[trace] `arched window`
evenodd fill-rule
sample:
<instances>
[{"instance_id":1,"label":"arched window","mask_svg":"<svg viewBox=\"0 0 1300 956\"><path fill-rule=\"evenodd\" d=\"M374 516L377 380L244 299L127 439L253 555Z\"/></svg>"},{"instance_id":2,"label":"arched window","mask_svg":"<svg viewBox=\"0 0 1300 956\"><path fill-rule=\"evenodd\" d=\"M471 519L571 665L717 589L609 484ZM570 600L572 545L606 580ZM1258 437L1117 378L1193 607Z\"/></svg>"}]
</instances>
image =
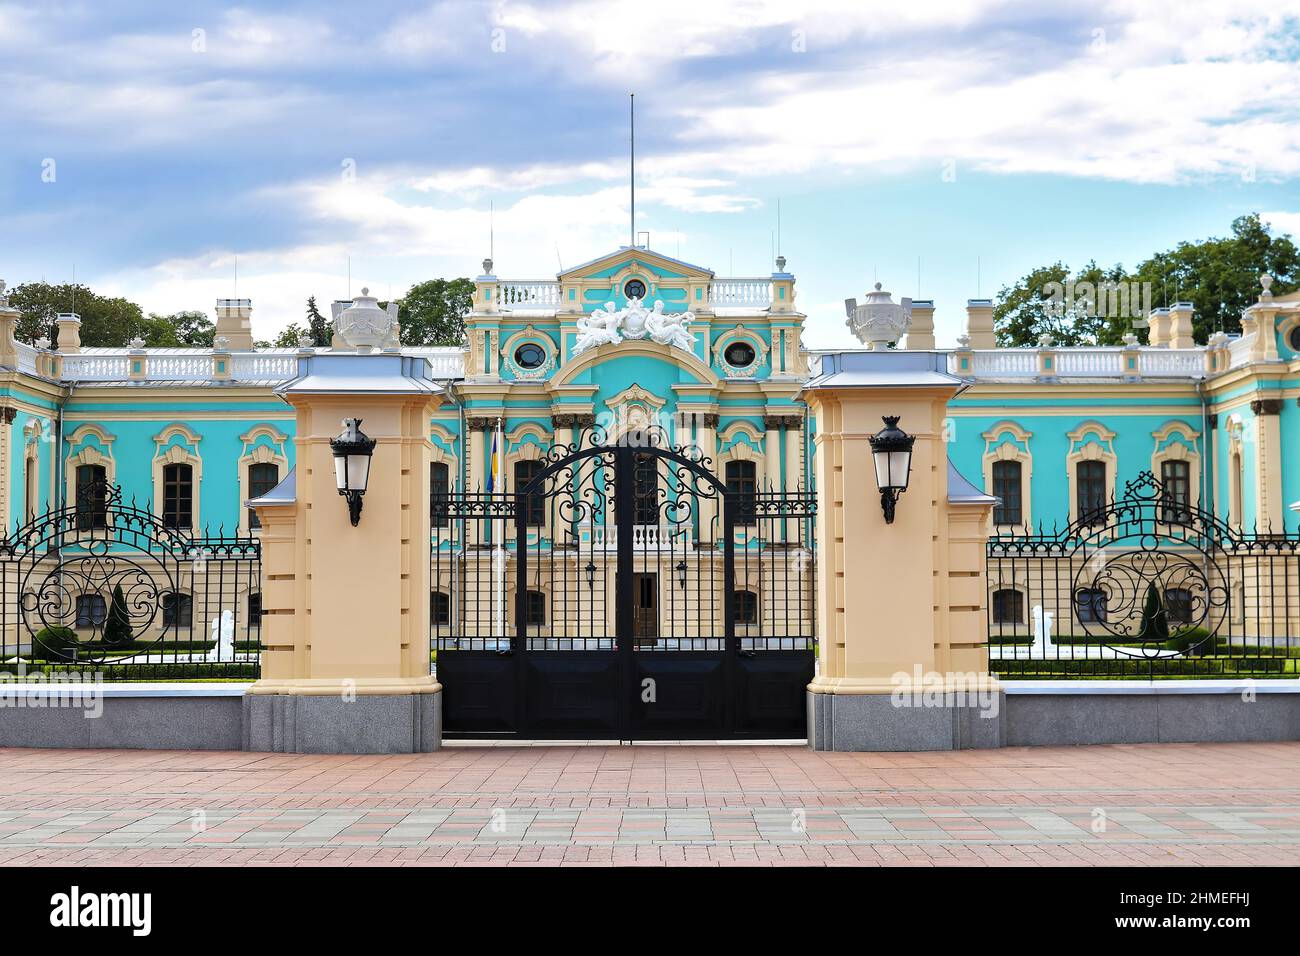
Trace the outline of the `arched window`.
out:
<instances>
[{"instance_id":1,"label":"arched window","mask_svg":"<svg viewBox=\"0 0 1300 956\"><path fill-rule=\"evenodd\" d=\"M248 470L248 493L250 499L261 497L274 489L279 483L279 465L275 463L253 463ZM255 509L249 508L248 527L252 529L261 527Z\"/></svg>"},{"instance_id":2,"label":"arched window","mask_svg":"<svg viewBox=\"0 0 1300 956\"><path fill-rule=\"evenodd\" d=\"M24 463L24 493L25 497L24 508L26 521L32 521L35 517L38 503L39 491L39 459L32 457L26 457Z\"/></svg>"},{"instance_id":3,"label":"arched window","mask_svg":"<svg viewBox=\"0 0 1300 956\"><path fill-rule=\"evenodd\" d=\"M526 592L526 610L525 622L527 626L535 626L539 627L547 625L547 605L545 592L530 590Z\"/></svg>"},{"instance_id":4,"label":"arched window","mask_svg":"<svg viewBox=\"0 0 1300 956\"><path fill-rule=\"evenodd\" d=\"M1022 463L1017 460L999 460L992 463L993 493L999 500L994 509L994 523L998 525L1020 525L1023 519L1022 498Z\"/></svg>"},{"instance_id":5,"label":"arched window","mask_svg":"<svg viewBox=\"0 0 1300 956\"><path fill-rule=\"evenodd\" d=\"M538 460L524 459L514 462L514 492L523 491L529 483L540 474L544 464ZM528 527L541 527L545 525L545 498L541 492L529 493L526 499L523 518Z\"/></svg>"},{"instance_id":6,"label":"arched window","mask_svg":"<svg viewBox=\"0 0 1300 956\"><path fill-rule=\"evenodd\" d=\"M84 594L78 596L76 600L76 628L99 627L104 624L107 614L107 608L105 599L102 595L94 594Z\"/></svg>"},{"instance_id":7,"label":"arched window","mask_svg":"<svg viewBox=\"0 0 1300 956\"><path fill-rule=\"evenodd\" d=\"M430 506L432 527L439 528L447 527L449 523L448 512L450 489L450 477L448 464L441 462L431 462L430 467Z\"/></svg>"},{"instance_id":8,"label":"arched window","mask_svg":"<svg viewBox=\"0 0 1300 956\"><path fill-rule=\"evenodd\" d=\"M105 527L107 523L107 476L105 467L101 465L78 465L75 474L76 514L78 531Z\"/></svg>"},{"instance_id":9,"label":"arched window","mask_svg":"<svg viewBox=\"0 0 1300 956\"><path fill-rule=\"evenodd\" d=\"M193 468L188 463L166 464L163 469L163 504L162 519L164 526L170 528L187 529L192 527L193 511Z\"/></svg>"},{"instance_id":10,"label":"arched window","mask_svg":"<svg viewBox=\"0 0 1300 956\"><path fill-rule=\"evenodd\" d=\"M993 592L992 603L993 623L1019 625L1025 623L1025 604L1024 595L1017 589L1000 589Z\"/></svg>"},{"instance_id":11,"label":"arched window","mask_svg":"<svg viewBox=\"0 0 1300 956\"><path fill-rule=\"evenodd\" d=\"M756 509L757 487L755 462L747 460L734 460L726 463L725 472L725 482L727 493L736 504L736 525L752 525L756 523Z\"/></svg>"},{"instance_id":12,"label":"arched window","mask_svg":"<svg viewBox=\"0 0 1300 956\"><path fill-rule=\"evenodd\" d=\"M430 617L432 626L449 626L451 622L451 608L450 597L446 592L438 591L432 591L430 597Z\"/></svg>"},{"instance_id":13,"label":"arched window","mask_svg":"<svg viewBox=\"0 0 1300 956\"><path fill-rule=\"evenodd\" d=\"M160 602L162 610L162 623L165 628L188 629L192 627L193 614L192 597L187 594L176 592L166 592L161 597Z\"/></svg>"},{"instance_id":14,"label":"arched window","mask_svg":"<svg viewBox=\"0 0 1300 956\"><path fill-rule=\"evenodd\" d=\"M1105 517L1107 484L1106 479L1106 462L1096 460L1084 460L1076 463L1077 513L1081 523L1088 524L1104 523Z\"/></svg>"},{"instance_id":15,"label":"arched window","mask_svg":"<svg viewBox=\"0 0 1300 956\"><path fill-rule=\"evenodd\" d=\"M757 594L750 590L736 590L733 595L733 606L736 625L755 625L759 624Z\"/></svg>"}]
</instances>

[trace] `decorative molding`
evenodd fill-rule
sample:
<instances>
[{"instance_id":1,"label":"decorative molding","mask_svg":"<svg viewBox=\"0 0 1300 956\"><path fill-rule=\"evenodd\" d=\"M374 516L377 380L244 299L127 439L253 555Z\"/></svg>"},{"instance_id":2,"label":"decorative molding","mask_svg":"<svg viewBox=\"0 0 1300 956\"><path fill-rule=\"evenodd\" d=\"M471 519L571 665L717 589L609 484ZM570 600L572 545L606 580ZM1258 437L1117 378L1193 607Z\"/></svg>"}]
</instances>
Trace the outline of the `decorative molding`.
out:
<instances>
[{"instance_id":1,"label":"decorative molding","mask_svg":"<svg viewBox=\"0 0 1300 956\"><path fill-rule=\"evenodd\" d=\"M1014 525L1017 529L1032 526L1033 457L1029 444L1032 434L1014 421L1004 420L996 423L981 435L985 442L985 450L981 461L985 492L993 495L993 468L995 463L1001 461L1018 461L1021 465L1021 520Z\"/></svg>"},{"instance_id":2,"label":"decorative molding","mask_svg":"<svg viewBox=\"0 0 1300 956\"><path fill-rule=\"evenodd\" d=\"M565 428L588 429L595 427L595 415L588 413L564 413L556 414L552 413L552 424L555 429Z\"/></svg>"},{"instance_id":3,"label":"decorative molding","mask_svg":"<svg viewBox=\"0 0 1300 956\"><path fill-rule=\"evenodd\" d=\"M778 430L782 428L791 429L799 429L802 427L803 419L801 415L794 415L772 414L764 416L764 426L766 430Z\"/></svg>"},{"instance_id":4,"label":"decorative molding","mask_svg":"<svg viewBox=\"0 0 1300 956\"><path fill-rule=\"evenodd\" d=\"M1279 415L1283 403L1281 399L1259 399L1251 402L1250 405L1251 410L1256 416L1271 415Z\"/></svg>"},{"instance_id":5,"label":"decorative molding","mask_svg":"<svg viewBox=\"0 0 1300 956\"><path fill-rule=\"evenodd\" d=\"M755 377L762 365L768 364L769 347L760 335L742 324L738 324L724 332L713 342L713 360L725 373L729 377ZM751 345L755 350L756 356L754 361L747 366L741 367L734 366L725 359L725 350L735 341L743 341Z\"/></svg>"},{"instance_id":6,"label":"decorative molding","mask_svg":"<svg viewBox=\"0 0 1300 956\"><path fill-rule=\"evenodd\" d=\"M524 328L508 337L501 347L499 354L516 379L529 380L544 378L558 366L558 349L549 336L537 330L531 323ZM526 343L535 344L544 350L546 358L537 368L527 369L521 366L515 361L514 354L518 347Z\"/></svg>"}]
</instances>

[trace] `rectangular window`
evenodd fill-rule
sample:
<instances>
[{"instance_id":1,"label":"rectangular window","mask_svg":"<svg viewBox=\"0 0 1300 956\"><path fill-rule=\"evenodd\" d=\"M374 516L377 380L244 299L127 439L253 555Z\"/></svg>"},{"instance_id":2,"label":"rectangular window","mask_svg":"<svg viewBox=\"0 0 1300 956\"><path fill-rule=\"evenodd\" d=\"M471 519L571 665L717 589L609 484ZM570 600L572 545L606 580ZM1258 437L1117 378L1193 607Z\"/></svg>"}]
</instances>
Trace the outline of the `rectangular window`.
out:
<instances>
[{"instance_id":1,"label":"rectangular window","mask_svg":"<svg viewBox=\"0 0 1300 956\"><path fill-rule=\"evenodd\" d=\"M1081 588L1075 594L1076 614L1080 623L1103 623L1107 621L1106 592L1098 588Z\"/></svg>"},{"instance_id":2,"label":"rectangular window","mask_svg":"<svg viewBox=\"0 0 1300 956\"><path fill-rule=\"evenodd\" d=\"M725 472L725 484L728 496L734 504L737 526L756 524L757 498L756 464L751 461L727 461Z\"/></svg>"},{"instance_id":3,"label":"rectangular window","mask_svg":"<svg viewBox=\"0 0 1300 956\"><path fill-rule=\"evenodd\" d=\"M1190 466L1188 462L1179 460L1169 460L1161 463L1161 482L1163 490L1162 503L1162 520L1172 524L1187 524L1190 520Z\"/></svg>"},{"instance_id":4,"label":"rectangular window","mask_svg":"<svg viewBox=\"0 0 1300 956\"><path fill-rule=\"evenodd\" d=\"M163 593L161 600L163 619L163 626L167 628L189 629L192 624L192 599L190 595L174 592Z\"/></svg>"},{"instance_id":5,"label":"rectangular window","mask_svg":"<svg viewBox=\"0 0 1300 956\"><path fill-rule=\"evenodd\" d=\"M658 465L655 456L640 453L636 459L634 470L634 524L657 526L659 522L658 479Z\"/></svg>"},{"instance_id":6,"label":"rectangular window","mask_svg":"<svg viewBox=\"0 0 1300 956\"><path fill-rule=\"evenodd\" d=\"M446 463L434 462L430 464L430 506L432 528L446 528L449 523L448 512L450 492L450 484L449 467Z\"/></svg>"},{"instance_id":7,"label":"rectangular window","mask_svg":"<svg viewBox=\"0 0 1300 956\"><path fill-rule=\"evenodd\" d=\"M1191 590L1183 588L1169 588L1164 591L1166 616L1169 623L1181 625L1186 625L1192 623L1193 609L1193 598Z\"/></svg>"},{"instance_id":8,"label":"rectangular window","mask_svg":"<svg viewBox=\"0 0 1300 956\"><path fill-rule=\"evenodd\" d=\"M1105 521L1106 497L1106 463L1099 461L1082 461L1077 463L1076 470L1077 515L1080 522L1087 524L1096 524Z\"/></svg>"},{"instance_id":9,"label":"rectangular window","mask_svg":"<svg viewBox=\"0 0 1300 956\"><path fill-rule=\"evenodd\" d=\"M107 481L105 467L98 465L82 465L77 467L75 475L76 510L76 522L78 530L86 530L106 527L107 507Z\"/></svg>"},{"instance_id":10,"label":"rectangular window","mask_svg":"<svg viewBox=\"0 0 1300 956\"><path fill-rule=\"evenodd\" d=\"M536 591L526 591L525 625L538 627L545 626L547 622L546 605L546 596L544 592Z\"/></svg>"},{"instance_id":11,"label":"rectangular window","mask_svg":"<svg viewBox=\"0 0 1300 956\"><path fill-rule=\"evenodd\" d=\"M540 490L528 495L523 505L523 513L520 517L528 527L542 527L545 523L545 498ZM514 492L518 493L524 490L530 482L540 474L543 468L543 463L535 460L520 460L514 464Z\"/></svg>"},{"instance_id":12,"label":"rectangular window","mask_svg":"<svg viewBox=\"0 0 1300 956\"><path fill-rule=\"evenodd\" d=\"M256 463L249 466L248 479L248 491L250 499L261 497L274 489L279 483L279 466L274 463ZM260 522L254 509L249 508L248 528L253 529L260 528Z\"/></svg>"},{"instance_id":13,"label":"rectangular window","mask_svg":"<svg viewBox=\"0 0 1300 956\"><path fill-rule=\"evenodd\" d=\"M105 598L101 595L79 595L76 600L76 627L80 628L91 627L97 627L103 625L106 619L107 610Z\"/></svg>"},{"instance_id":14,"label":"rectangular window","mask_svg":"<svg viewBox=\"0 0 1300 956\"><path fill-rule=\"evenodd\" d=\"M1001 589L993 592L993 623L998 624L1023 624L1025 602L1021 592L1014 589Z\"/></svg>"},{"instance_id":15,"label":"rectangular window","mask_svg":"<svg viewBox=\"0 0 1300 956\"><path fill-rule=\"evenodd\" d=\"M993 488L993 495L1001 500L994 508L994 523L1000 525L1019 525L1023 522L1022 503L1022 466L1020 461L995 461L992 468Z\"/></svg>"},{"instance_id":16,"label":"rectangular window","mask_svg":"<svg viewBox=\"0 0 1300 956\"><path fill-rule=\"evenodd\" d=\"M187 529L192 527L193 519L193 486L192 467L187 464L169 464L163 468L163 509L162 518L164 526L171 528Z\"/></svg>"}]
</instances>

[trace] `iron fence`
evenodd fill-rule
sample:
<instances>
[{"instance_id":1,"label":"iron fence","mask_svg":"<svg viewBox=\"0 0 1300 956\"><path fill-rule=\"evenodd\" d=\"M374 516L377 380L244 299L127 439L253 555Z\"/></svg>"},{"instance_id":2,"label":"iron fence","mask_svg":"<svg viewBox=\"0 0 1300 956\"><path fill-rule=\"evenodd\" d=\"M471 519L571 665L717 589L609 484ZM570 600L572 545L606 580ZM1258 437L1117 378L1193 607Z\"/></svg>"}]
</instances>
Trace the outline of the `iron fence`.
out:
<instances>
[{"instance_id":1,"label":"iron fence","mask_svg":"<svg viewBox=\"0 0 1300 956\"><path fill-rule=\"evenodd\" d=\"M1296 678L1300 652L1300 536L1239 532L1168 490L1148 472L1127 485L1123 495L1082 516L1058 533L999 534L990 539L987 550L989 670L1005 678L1166 678L1219 677Z\"/></svg>"},{"instance_id":2,"label":"iron fence","mask_svg":"<svg viewBox=\"0 0 1300 956\"><path fill-rule=\"evenodd\" d=\"M0 679L61 677L112 680L255 678L260 674L261 553L258 539L225 534L197 534L188 528L172 527L149 508L123 502L119 488L100 482L81 489L76 504L46 511L0 542Z\"/></svg>"}]
</instances>

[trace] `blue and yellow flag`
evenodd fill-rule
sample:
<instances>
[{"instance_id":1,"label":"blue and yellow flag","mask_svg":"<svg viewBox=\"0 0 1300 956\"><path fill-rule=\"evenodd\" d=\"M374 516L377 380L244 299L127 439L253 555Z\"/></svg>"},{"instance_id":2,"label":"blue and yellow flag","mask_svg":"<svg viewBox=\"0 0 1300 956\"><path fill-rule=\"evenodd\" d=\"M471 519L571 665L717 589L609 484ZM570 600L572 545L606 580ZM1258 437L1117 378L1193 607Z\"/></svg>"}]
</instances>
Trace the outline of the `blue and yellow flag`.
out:
<instances>
[{"instance_id":1,"label":"blue and yellow flag","mask_svg":"<svg viewBox=\"0 0 1300 956\"><path fill-rule=\"evenodd\" d=\"M490 469L488 477L487 489L489 493L493 493L496 489L500 466L500 457L498 445L498 434L500 430L500 424L498 424L498 429L493 432L490 460Z\"/></svg>"}]
</instances>

